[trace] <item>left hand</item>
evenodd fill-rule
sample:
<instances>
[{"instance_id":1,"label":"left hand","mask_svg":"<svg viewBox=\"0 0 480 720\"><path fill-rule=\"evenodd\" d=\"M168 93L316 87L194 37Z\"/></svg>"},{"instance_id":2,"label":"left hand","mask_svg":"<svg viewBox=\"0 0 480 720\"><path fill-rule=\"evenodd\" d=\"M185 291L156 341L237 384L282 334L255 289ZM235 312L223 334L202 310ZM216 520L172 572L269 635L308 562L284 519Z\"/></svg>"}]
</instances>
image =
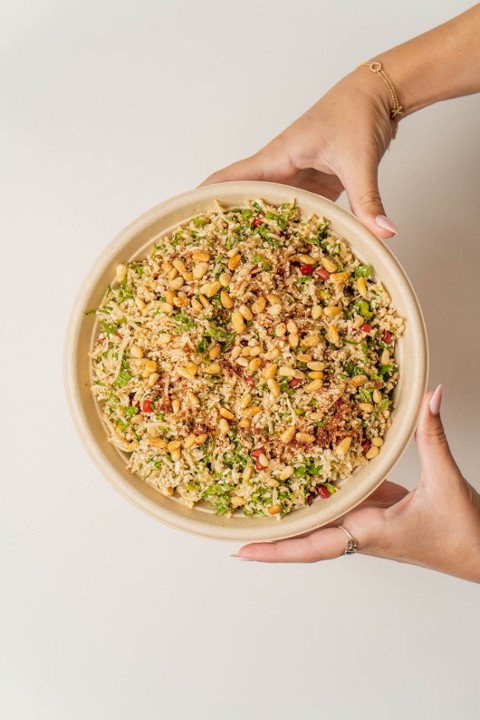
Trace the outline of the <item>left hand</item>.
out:
<instances>
[{"instance_id":1,"label":"left hand","mask_svg":"<svg viewBox=\"0 0 480 720\"><path fill-rule=\"evenodd\" d=\"M346 546L346 534L337 527L342 524L358 542L358 552L373 556L419 565L480 583L480 496L463 477L449 449L439 414L442 389L440 385L436 392L427 394L416 434L416 441L421 463L421 475L418 487L409 493L406 488L387 481L363 503L330 526L315 531L308 535L274 542L249 544L241 548L237 557L263 562L313 562L342 556Z\"/></svg>"}]
</instances>

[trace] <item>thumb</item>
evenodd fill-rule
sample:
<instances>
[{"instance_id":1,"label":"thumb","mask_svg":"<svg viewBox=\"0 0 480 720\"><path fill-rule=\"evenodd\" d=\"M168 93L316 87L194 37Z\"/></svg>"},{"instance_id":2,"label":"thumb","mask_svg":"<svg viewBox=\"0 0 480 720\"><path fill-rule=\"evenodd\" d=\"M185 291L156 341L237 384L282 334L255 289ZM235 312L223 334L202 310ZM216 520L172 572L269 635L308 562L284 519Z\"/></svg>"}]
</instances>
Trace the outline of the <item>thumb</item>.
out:
<instances>
[{"instance_id":1,"label":"thumb","mask_svg":"<svg viewBox=\"0 0 480 720\"><path fill-rule=\"evenodd\" d=\"M355 158L351 168L342 175L341 179L346 191L352 212L378 237L382 239L389 238L398 233L398 227L386 216L378 186L378 165L370 160L365 162Z\"/></svg>"},{"instance_id":2,"label":"thumb","mask_svg":"<svg viewBox=\"0 0 480 720\"><path fill-rule=\"evenodd\" d=\"M434 392L427 393L415 437L419 454L422 474L427 478L433 478L445 475L445 470L457 467L449 448L442 422L440 416L440 410L443 388L440 384Z\"/></svg>"}]
</instances>

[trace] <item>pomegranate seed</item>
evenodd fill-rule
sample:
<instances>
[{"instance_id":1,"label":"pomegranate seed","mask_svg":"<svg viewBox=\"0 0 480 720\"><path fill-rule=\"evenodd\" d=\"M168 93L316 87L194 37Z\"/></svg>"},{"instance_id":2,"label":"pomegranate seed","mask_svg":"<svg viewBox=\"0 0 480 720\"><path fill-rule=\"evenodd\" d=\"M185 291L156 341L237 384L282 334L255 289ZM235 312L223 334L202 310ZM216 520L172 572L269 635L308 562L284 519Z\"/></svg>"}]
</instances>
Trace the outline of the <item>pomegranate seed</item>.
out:
<instances>
[{"instance_id":1,"label":"pomegranate seed","mask_svg":"<svg viewBox=\"0 0 480 720\"><path fill-rule=\"evenodd\" d=\"M329 498L330 497L330 493L327 488L326 489L323 485L319 485L316 489L317 494L321 497L325 499Z\"/></svg>"},{"instance_id":2,"label":"pomegranate seed","mask_svg":"<svg viewBox=\"0 0 480 720\"><path fill-rule=\"evenodd\" d=\"M311 275L313 274L314 270L314 265L302 264L299 269L300 269L301 274L306 276Z\"/></svg>"},{"instance_id":3,"label":"pomegranate seed","mask_svg":"<svg viewBox=\"0 0 480 720\"><path fill-rule=\"evenodd\" d=\"M330 277L330 272L328 271L324 268L320 268L317 272L317 275L324 281L329 279Z\"/></svg>"},{"instance_id":4,"label":"pomegranate seed","mask_svg":"<svg viewBox=\"0 0 480 720\"><path fill-rule=\"evenodd\" d=\"M149 400L144 400L142 403L142 412L148 414L153 412L153 406L151 401Z\"/></svg>"},{"instance_id":5,"label":"pomegranate seed","mask_svg":"<svg viewBox=\"0 0 480 720\"><path fill-rule=\"evenodd\" d=\"M255 218L252 223L252 227L258 227L262 225L263 224L263 220L260 218Z\"/></svg>"},{"instance_id":6,"label":"pomegranate seed","mask_svg":"<svg viewBox=\"0 0 480 720\"><path fill-rule=\"evenodd\" d=\"M312 505L313 502L315 498L315 493L309 493L306 498L306 503L308 506Z\"/></svg>"},{"instance_id":7,"label":"pomegranate seed","mask_svg":"<svg viewBox=\"0 0 480 720\"><path fill-rule=\"evenodd\" d=\"M257 458L262 454L264 454L264 450L263 447L262 447L254 449L251 453L252 457Z\"/></svg>"},{"instance_id":8,"label":"pomegranate seed","mask_svg":"<svg viewBox=\"0 0 480 720\"><path fill-rule=\"evenodd\" d=\"M254 388L255 386L252 376L245 376L245 381L250 387Z\"/></svg>"},{"instance_id":9,"label":"pomegranate seed","mask_svg":"<svg viewBox=\"0 0 480 720\"><path fill-rule=\"evenodd\" d=\"M365 454L371 447L371 442L369 439L365 439L362 443L362 448Z\"/></svg>"},{"instance_id":10,"label":"pomegranate seed","mask_svg":"<svg viewBox=\"0 0 480 720\"><path fill-rule=\"evenodd\" d=\"M360 326L360 328L361 330L366 333L370 333L372 330L372 326L367 323L365 323Z\"/></svg>"},{"instance_id":11,"label":"pomegranate seed","mask_svg":"<svg viewBox=\"0 0 480 720\"><path fill-rule=\"evenodd\" d=\"M382 334L382 341L387 344L390 344L392 341L393 337L391 332L387 330L384 330Z\"/></svg>"},{"instance_id":12,"label":"pomegranate seed","mask_svg":"<svg viewBox=\"0 0 480 720\"><path fill-rule=\"evenodd\" d=\"M286 271L285 270L283 267L279 267L276 272L279 275L283 277L284 276Z\"/></svg>"},{"instance_id":13,"label":"pomegranate seed","mask_svg":"<svg viewBox=\"0 0 480 720\"><path fill-rule=\"evenodd\" d=\"M303 381L301 379L297 378L292 378L288 383L290 388L295 388L302 384Z\"/></svg>"}]
</instances>

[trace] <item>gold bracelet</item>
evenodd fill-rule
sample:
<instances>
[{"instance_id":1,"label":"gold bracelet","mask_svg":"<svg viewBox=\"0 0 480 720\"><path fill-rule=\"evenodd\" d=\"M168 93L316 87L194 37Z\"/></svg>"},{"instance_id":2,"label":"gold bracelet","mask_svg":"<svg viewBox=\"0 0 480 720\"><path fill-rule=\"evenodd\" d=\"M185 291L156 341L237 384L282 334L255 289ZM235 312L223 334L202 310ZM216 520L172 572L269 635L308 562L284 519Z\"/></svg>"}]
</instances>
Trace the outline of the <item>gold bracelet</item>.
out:
<instances>
[{"instance_id":1,"label":"gold bracelet","mask_svg":"<svg viewBox=\"0 0 480 720\"><path fill-rule=\"evenodd\" d=\"M364 66L369 68L371 72L378 74L387 86L392 102L392 106L390 112L390 117L394 124L393 134L392 137L395 138L397 133L399 120L400 120L401 116L405 114L405 111L399 100L395 87L388 76L384 71L381 63L377 61L365 62L357 67L362 67Z\"/></svg>"}]
</instances>

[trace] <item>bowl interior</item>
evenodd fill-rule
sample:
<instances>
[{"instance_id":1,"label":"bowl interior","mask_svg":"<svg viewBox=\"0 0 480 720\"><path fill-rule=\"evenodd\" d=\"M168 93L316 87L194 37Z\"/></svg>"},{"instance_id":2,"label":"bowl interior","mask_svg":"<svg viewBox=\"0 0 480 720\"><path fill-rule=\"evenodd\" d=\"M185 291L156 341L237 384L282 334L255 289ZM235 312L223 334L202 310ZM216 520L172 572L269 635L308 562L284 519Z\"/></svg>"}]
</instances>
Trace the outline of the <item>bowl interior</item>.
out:
<instances>
[{"instance_id":1,"label":"bowl interior","mask_svg":"<svg viewBox=\"0 0 480 720\"><path fill-rule=\"evenodd\" d=\"M303 533L333 521L358 504L379 486L402 454L415 429L427 381L428 355L425 326L416 295L403 269L387 246L370 233L355 217L335 204L315 194L279 184L246 181L219 184L200 188L173 198L153 208L122 231L104 250L88 274L76 298L68 326L65 347L64 368L66 392L74 423L89 454L102 473L119 492L140 509L162 522L175 528L212 538L228 540L272 540ZM198 506L190 510L173 498L168 498L146 484L126 469L126 456L109 443L97 403L91 391L90 363L88 357L96 331L96 316L84 314L99 305L107 286L112 281L117 263L143 257L152 249L154 240L179 223L211 207L216 199L225 207L239 207L254 198L260 198L269 203L278 204L296 199L303 215L315 214L329 218L333 231L346 239L356 256L373 267L375 275L384 285L400 315L406 319L406 331L397 344L396 355L400 368L400 379L394 394L396 408L380 454L367 466L356 470L339 491L325 501L319 498L311 506L295 510L284 518L247 518L239 513L231 517L217 516L208 508Z\"/></svg>"}]
</instances>

